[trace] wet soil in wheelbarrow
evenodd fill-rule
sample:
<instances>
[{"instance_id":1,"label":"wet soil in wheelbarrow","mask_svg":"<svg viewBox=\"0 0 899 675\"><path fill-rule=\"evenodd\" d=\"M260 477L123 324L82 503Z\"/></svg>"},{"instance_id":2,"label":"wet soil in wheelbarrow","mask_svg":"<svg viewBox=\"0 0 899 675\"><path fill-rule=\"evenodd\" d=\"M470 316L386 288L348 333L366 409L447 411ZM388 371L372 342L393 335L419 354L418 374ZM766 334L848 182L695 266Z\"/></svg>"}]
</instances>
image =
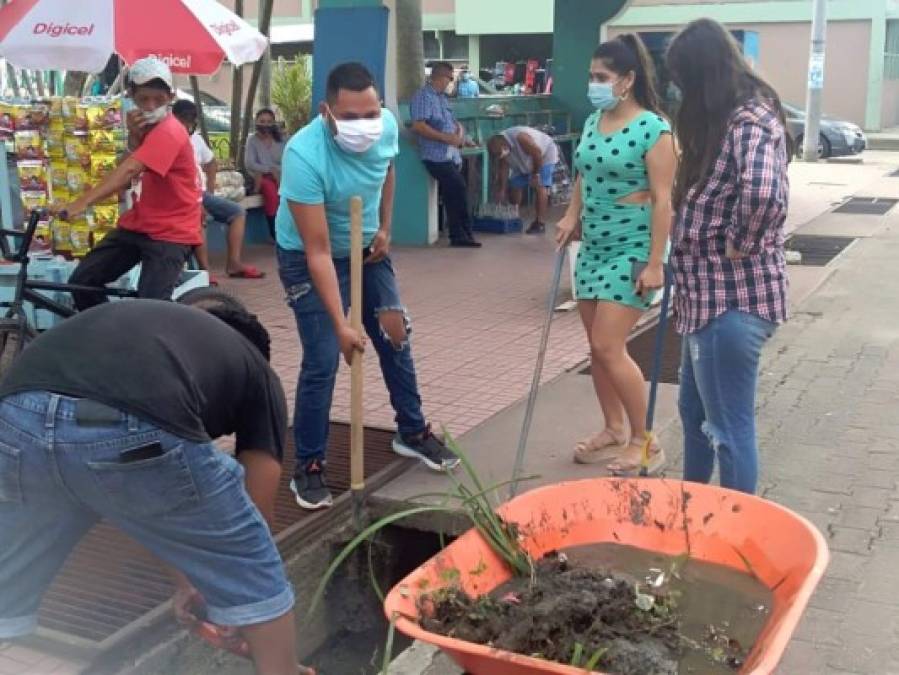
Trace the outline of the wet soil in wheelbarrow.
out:
<instances>
[{"instance_id":1,"label":"wet soil in wheelbarrow","mask_svg":"<svg viewBox=\"0 0 899 675\"><path fill-rule=\"evenodd\" d=\"M422 626L427 630L471 642L597 671L627 675L665 675L677 673L725 674L739 671L767 620L772 601L772 592L750 575L725 567L614 544L597 544L550 554L536 564L534 579L515 578L488 595L473 599L453 585L422 597L420 611Z\"/></svg>"}]
</instances>

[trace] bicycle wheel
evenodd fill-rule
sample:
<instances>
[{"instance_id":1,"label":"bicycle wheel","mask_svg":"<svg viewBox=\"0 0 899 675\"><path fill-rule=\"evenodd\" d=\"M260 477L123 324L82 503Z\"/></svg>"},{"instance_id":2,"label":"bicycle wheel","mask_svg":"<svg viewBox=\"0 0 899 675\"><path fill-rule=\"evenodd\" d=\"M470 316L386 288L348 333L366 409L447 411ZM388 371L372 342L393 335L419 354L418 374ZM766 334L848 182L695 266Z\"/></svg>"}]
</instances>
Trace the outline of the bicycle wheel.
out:
<instances>
[{"instance_id":1,"label":"bicycle wheel","mask_svg":"<svg viewBox=\"0 0 899 675\"><path fill-rule=\"evenodd\" d=\"M191 290L177 298L177 303L204 309L211 306L223 306L229 309L238 310L246 310L245 306L235 297L223 291L212 288L205 287Z\"/></svg>"},{"instance_id":2,"label":"bicycle wheel","mask_svg":"<svg viewBox=\"0 0 899 675\"><path fill-rule=\"evenodd\" d=\"M0 323L0 379L4 376L20 353L35 336L34 330L28 324L17 319L2 319Z\"/></svg>"}]
</instances>

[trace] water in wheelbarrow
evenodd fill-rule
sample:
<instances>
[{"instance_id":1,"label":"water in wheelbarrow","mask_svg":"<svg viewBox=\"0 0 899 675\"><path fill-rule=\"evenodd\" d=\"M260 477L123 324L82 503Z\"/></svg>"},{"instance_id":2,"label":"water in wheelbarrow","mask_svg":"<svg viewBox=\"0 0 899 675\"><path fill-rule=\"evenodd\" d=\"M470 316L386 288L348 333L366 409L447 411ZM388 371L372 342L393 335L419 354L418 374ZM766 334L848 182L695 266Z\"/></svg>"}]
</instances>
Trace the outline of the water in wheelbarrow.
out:
<instances>
[{"instance_id":1,"label":"water in wheelbarrow","mask_svg":"<svg viewBox=\"0 0 899 675\"><path fill-rule=\"evenodd\" d=\"M438 592L431 598L423 625L426 629L511 651L606 672L633 675L657 675L679 673L725 674L739 671L768 618L773 599L772 592L748 573L723 566L612 543L602 543L576 547L551 553L538 564L535 581L516 577L482 598L474 599Z\"/></svg>"}]
</instances>

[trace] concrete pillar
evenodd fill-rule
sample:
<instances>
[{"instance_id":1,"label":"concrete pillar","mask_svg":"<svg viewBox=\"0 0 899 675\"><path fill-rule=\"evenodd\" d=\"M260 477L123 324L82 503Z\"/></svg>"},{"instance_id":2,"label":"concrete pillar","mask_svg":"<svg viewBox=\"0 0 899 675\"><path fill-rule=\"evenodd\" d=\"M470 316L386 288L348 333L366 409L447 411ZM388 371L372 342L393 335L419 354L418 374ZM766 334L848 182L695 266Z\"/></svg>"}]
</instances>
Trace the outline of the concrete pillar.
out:
<instances>
[{"instance_id":1,"label":"concrete pillar","mask_svg":"<svg viewBox=\"0 0 899 675\"><path fill-rule=\"evenodd\" d=\"M592 0L555 0L553 54L553 94L564 106L572 111L572 123L579 129L592 110L587 97L587 75L590 59L600 39L600 26L618 14L628 0L607 0L603 2Z\"/></svg>"},{"instance_id":2,"label":"concrete pillar","mask_svg":"<svg viewBox=\"0 0 899 675\"><path fill-rule=\"evenodd\" d=\"M468 42L468 54L469 70L475 75L479 77L480 69L480 35L469 35Z\"/></svg>"}]
</instances>

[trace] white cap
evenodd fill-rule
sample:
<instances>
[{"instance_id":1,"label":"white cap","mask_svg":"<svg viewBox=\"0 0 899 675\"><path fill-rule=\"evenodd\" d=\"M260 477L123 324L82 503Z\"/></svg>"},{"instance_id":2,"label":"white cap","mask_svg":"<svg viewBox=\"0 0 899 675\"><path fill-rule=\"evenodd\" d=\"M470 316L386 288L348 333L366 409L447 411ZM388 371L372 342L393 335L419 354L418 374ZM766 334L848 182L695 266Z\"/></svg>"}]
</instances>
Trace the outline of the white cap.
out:
<instances>
[{"instance_id":1,"label":"white cap","mask_svg":"<svg viewBox=\"0 0 899 675\"><path fill-rule=\"evenodd\" d=\"M155 79L159 79L166 83L170 90L174 90L172 73L168 65L158 58L152 57L145 57L134 62L130 68L129 73L129 80L136 85L143 85Z\"/></svg>"}]
</instances>

